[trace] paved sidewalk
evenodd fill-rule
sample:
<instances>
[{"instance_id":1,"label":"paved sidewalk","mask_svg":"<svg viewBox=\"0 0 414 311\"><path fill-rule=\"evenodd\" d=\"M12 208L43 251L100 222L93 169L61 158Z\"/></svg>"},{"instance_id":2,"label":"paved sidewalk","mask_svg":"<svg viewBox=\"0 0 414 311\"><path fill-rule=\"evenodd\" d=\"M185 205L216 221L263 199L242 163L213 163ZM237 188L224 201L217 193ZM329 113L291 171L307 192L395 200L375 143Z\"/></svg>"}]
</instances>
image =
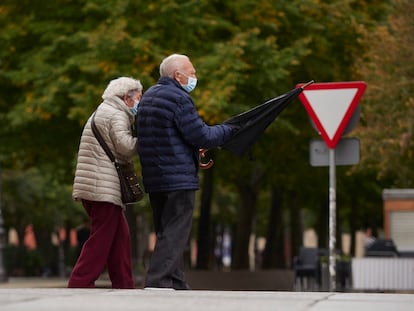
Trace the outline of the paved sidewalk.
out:
<instances>
[{"instance_id":1,"label":"paved sidewalk","mask_svg":"<svg viewBox=\"0 0 414 311\"><path fill-rule=\"evenodd\" d=\"M368 311L372 310L379 311L412 311L414 307L414 296L410 294L365 294L351 293L293 292L217 291L169 291L136 289L132 290L88 289L38 288L22 288L18 289L0 289L0 311L55 311L78 310L87 311L122 310L169 311L173 308L182 311L240 311L244 310L265 311L285 310L294 311Z\"/></svg>"},{"instance_id":2,"label":"paved sidewalk","mask_svg":"<svg viewBox=\"0 0 414 311\"><path fill-rule=\"evenodd\" d=\"M17 288L67 288L68 279L64 278L56 277L44 277L46 278L38 277L10 277L7 282L0 282L0 290L6 288L10 289ZM111 288L111 283L106 277L102 277L96 281L96 287L101 288Z\"/></svg>"},{"instance_id":3,"label":"paved sidewalk","mask_svg":"<svg viewBox=\"0 0 414 311\"><path fill-rule=\"evenodd\" d=\"M135 289L131 290L113 290L108 288L86 289L66 289L66 280L60 279L20 279L5 283L0 283L0 311L61 311L70 310L81 311L129 310L162 311L174 308L180 311L241 311L245 310L262 311L348 311L414 311L414 294L356 293L303 292L259 291L214 291L200 290L184 291ZM107 281L103 280L96 285L108 286Z\"/></svg>"}]
</instances>

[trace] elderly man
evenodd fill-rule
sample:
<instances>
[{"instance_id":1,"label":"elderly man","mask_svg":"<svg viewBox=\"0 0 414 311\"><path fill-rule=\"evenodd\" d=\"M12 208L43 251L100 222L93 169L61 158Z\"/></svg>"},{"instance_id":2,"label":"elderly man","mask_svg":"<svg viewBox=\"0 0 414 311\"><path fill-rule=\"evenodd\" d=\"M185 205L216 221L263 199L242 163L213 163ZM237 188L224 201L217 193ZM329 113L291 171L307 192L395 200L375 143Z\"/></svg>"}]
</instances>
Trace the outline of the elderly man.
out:
<instances>
[{"instance_id":1,"label":"elderly man","mask_svg":"<svg viewBox=\"0 0 414 311\"><path fill-rule=\"evenodd\" d=\"M199 180L198 176L199 160L198 153L200 148L212 148L222 145L232 134L233 128L224 124L212 126L205 124L199 116L189 93L195 88L197 83L196 72L189 58L185 55L173 54L164 59L160 66L160 80L144 94L138 107L137 122L138 149L142 168L143 181L145 189L148 193L153 211L153 217L156 234L156 243L146 276L145 288L157 288L190 289L184 278L184 267L183 254L190 235L195 198L195 192L199 187Z\"/></svg>"}]
</instances>

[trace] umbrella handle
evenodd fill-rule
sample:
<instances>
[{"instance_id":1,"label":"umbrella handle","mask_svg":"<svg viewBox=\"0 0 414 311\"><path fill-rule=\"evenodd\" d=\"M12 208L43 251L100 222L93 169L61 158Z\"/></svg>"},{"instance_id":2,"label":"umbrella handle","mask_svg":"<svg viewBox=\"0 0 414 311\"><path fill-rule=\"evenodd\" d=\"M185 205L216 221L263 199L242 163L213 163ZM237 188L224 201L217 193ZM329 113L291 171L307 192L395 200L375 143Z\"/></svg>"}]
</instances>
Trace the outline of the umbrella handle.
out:
<instances>
[{"instance_id":1,"label":"umbrella handle","mask_svg":"<svg viewBox=\"0 0 414 311\"><path fill-rule=\"evenodd\" d=\"M209 159L208 162L205 163L201 162L201 159L205 157L205 153L209 150L207 149L199 149L199 155L200 161L199 165L200 169L208 169L213 166L214 162L212 159Z\"/></svg>"}]
</instances>

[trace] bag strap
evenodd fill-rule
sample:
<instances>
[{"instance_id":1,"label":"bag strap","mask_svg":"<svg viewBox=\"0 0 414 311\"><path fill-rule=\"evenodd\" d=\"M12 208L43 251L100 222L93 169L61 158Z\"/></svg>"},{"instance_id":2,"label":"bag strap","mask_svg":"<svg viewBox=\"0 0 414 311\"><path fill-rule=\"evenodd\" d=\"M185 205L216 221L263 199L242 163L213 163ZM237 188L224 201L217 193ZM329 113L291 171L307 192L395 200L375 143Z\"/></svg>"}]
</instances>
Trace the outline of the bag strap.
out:
<instances>
[{"instance_id":1,"label":"bag strap","mask_svg":"<svg viewBox=\"0 0 414 311\"><path fill-rule=\"evenodd\" d=\"M91 123L91 127L94 134L100 144L111 161L111 162L115 164L116 163L115 158L107 144L106 144L99 131L95 123L95 117L96 111L95 111L92 117Z\"/></svg>"}]
</instances>

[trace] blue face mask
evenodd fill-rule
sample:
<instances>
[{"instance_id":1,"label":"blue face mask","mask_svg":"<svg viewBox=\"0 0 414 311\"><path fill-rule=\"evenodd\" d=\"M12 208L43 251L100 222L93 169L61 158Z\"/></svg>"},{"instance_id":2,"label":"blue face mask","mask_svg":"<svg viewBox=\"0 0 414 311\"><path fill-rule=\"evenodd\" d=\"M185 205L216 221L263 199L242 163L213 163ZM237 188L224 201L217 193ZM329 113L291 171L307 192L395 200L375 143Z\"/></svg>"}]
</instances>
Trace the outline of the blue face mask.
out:
<instances>
[{"instance_id":1,"label":"blue face mask","mask_svg":"<svg viewBox=\"0 0 414 311\"><path fill-rule=\"evenodd\" d=\"M188 83L186 85L182 85L183 88L189 93L194 90L197 84L197 79L192 77L188 77Z\"/></svg>"},{"instance_id":2,"label":"blue face mask","mask_svg":"<svg viewBox=\"0 0 414 311\"><path fill-rule=\"evenodd\" d=\"M139 100L134 100L134 104L133 107L130 108L130 110L135 116L137 113L138 106L139 104Z\"/></svg>"},{"instance_id":3,"label":"blue face mask","mask_svg":"<svg viewBox=\"0 0 414 311\"><path fill-rule=\"evenodd\" d=\"M184 74L182 74L188 78L188 81L186 85L181 85L185 91L186 90L189 93L194 90L197 84L197 79L193 77L188 76Z\"/></svg>"}]
</instances>

